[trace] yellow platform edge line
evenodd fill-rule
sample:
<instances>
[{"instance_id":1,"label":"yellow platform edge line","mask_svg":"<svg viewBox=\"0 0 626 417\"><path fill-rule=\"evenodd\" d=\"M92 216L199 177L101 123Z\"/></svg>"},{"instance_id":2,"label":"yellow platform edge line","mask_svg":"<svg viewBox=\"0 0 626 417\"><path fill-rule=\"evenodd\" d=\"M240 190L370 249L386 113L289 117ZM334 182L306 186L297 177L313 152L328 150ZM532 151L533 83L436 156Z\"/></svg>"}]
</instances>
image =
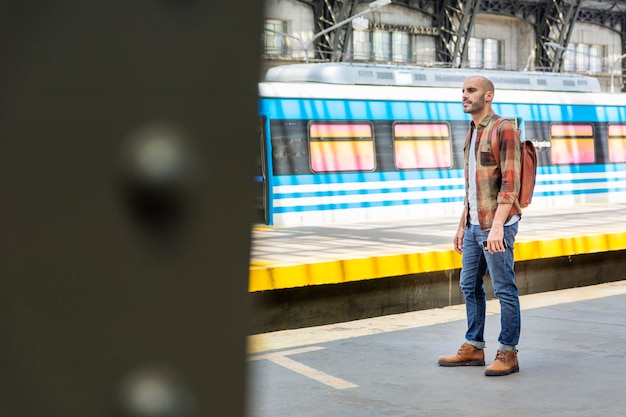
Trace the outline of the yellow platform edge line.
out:
<instances>
[{"instance_id":1,"label":"yellow platform edge line","mask_svg":"<svg viewBox=\"0 0 626 417\"><path fill-rule=\"evenodd\" d=\"M335 284L373 279L458 269L461 265L461 256L452 250L440 250L424 253L387 255L341 260L311 262L306 264L284 265L268 262L256 262L250 266L249 283L249 292L253 292L302 287L313 285ZM534 241L519 241L515 243L515 261L524 261L621 250L626 249L626 232L619 233L582 236Z\"/></svg>"}]
</instances>

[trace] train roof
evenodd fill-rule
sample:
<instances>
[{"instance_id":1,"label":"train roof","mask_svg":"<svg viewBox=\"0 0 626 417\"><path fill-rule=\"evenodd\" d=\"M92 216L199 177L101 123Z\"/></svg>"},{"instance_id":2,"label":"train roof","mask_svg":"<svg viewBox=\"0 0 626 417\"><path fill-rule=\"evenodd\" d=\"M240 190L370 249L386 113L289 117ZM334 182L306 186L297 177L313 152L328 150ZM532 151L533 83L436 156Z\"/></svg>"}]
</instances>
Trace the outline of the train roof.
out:
<instances>
[{"instance_id":1,"label":"train roof","mask_svg":"<svg viewBox=\"0 0 626 417\"><path fill-rule=\"evenodd\" d=\"M599 82L596 78L575 74L520 71L505 71L470 69L432 68L428 67L357 63L321 63L317 64L304 64L284 65L270 68L266 74L265 81L272 82L300 82L351 85L382 85L387 86L460 88L465 80L471 75L480 75L489 78L495 85L497 89L518 90L573 92L592 92L596 93L601 91Z\"/></svg>"}]
</instances>

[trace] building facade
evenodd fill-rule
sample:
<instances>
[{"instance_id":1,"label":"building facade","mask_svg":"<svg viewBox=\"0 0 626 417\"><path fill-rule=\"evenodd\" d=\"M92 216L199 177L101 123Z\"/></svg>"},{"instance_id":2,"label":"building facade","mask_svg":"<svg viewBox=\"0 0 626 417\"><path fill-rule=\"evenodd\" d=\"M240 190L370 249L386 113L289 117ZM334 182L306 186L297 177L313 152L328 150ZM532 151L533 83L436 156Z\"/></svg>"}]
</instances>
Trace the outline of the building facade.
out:
<instances>
[{"instance_id":1,"label":"building facade","mask_svg":"<svg viewBox=\"0 0 626 417\"><path fill-rule=\"evenodd\" d=\"M610 91L612 81L614 91L623 91L625 42L624 35L626 16L626 2L604 2L551 0L545 1L513 1L495 2L439 0L431 1L396 0L377 8L371 7L375 2L352 0L266 0L262 58L262 68L266 70L274 66L292 63L339 61L487 69L565 72L572 72L594 76L599 79L603 90Z\"/></svg>"}]
</instances>

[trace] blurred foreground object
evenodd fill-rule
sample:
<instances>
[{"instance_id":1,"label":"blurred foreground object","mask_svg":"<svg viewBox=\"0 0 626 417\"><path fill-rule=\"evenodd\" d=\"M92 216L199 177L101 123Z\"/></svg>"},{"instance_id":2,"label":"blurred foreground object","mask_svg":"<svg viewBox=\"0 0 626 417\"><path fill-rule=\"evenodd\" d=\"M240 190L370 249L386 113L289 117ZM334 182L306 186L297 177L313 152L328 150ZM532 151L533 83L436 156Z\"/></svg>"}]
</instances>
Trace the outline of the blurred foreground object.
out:
<instances>
[{"instance_id":1,"label":"blurred foreground object","mask_svg":"<svg viewBox=\"0 0 626 417\"><path fill-rule=\"evenodd\" d=\"M262 1L212 2L196 0L95 1L5 2L0 6L0 236L0 331L2 342L0 361L0 415L8 417L35 416L83 417L94 416L148 417L239 416L245 412L245 340L249 326L248 283L250 232L254 208L254 146L257 137L256 114L259 49L254 41L260 32Z\"/></svg>"}]
</instances>

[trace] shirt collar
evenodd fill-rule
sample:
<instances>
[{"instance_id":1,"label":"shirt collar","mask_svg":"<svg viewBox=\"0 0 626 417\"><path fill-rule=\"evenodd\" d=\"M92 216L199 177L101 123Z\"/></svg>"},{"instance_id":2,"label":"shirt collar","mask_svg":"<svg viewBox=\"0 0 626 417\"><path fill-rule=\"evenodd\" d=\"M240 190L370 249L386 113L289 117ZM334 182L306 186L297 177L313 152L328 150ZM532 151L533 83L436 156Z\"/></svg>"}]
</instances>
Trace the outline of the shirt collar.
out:
<instances>
[{"instance_id":1,"label":"shirt collar","mask_svg":"<svg viewBox=\"0 0 626 417\"><path fill-rule=\"evenodd\" d=\"M483 118L483 120L477 125L481 128L485 128L491 121L493 119L496 117L495 113L491 113L487 115ZM470 120L470 127L475 130L476 126L473 120Z\"/></svg>"}]
</instances>

